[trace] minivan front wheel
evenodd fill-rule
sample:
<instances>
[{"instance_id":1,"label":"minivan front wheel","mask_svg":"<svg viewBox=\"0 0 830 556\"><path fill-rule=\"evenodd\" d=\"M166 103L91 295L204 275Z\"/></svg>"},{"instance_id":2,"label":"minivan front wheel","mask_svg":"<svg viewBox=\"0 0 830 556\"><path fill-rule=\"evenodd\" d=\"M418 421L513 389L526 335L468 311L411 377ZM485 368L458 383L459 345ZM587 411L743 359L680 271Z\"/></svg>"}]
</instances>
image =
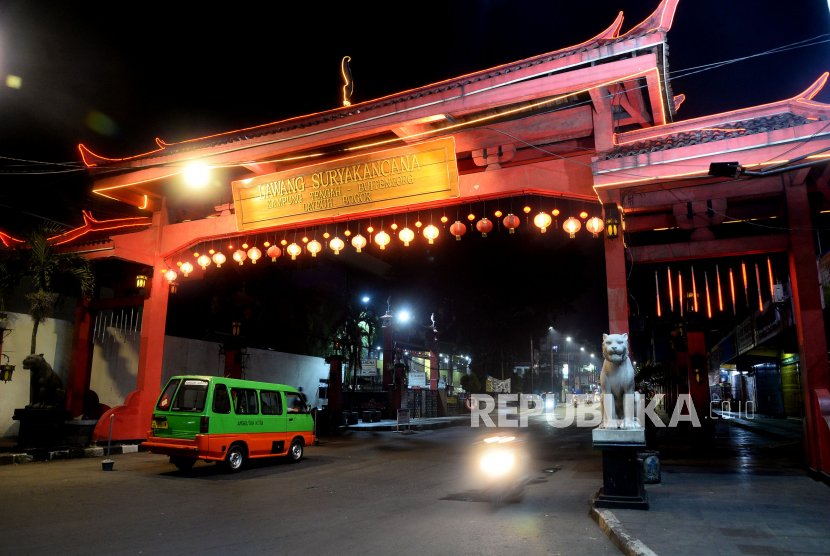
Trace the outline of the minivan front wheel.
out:
<instances>
[{"instance_id":1,"label":"minivan front wheel","mask_svg":"<svg viewBox=\"0 0 830 556\"><path fill-rule=\"evenodd\" d=\"M295 463L299 462L302 458L303 454L303 442L299 439L294 439L289 449L288 456L290 462Z\"/></svg>"},{"instance_id":2,"label":"minivan front wheel","mask_svg":"<svg viewBox=\"0 0 830 556\"><path fill-rule=\"evenodd\" d=\"M245 450L239 445L234 445L229 449L224 462L224 466L225 470L232 473L239 472L242 468L245 458Z\"/></svg>"}]
</instances>

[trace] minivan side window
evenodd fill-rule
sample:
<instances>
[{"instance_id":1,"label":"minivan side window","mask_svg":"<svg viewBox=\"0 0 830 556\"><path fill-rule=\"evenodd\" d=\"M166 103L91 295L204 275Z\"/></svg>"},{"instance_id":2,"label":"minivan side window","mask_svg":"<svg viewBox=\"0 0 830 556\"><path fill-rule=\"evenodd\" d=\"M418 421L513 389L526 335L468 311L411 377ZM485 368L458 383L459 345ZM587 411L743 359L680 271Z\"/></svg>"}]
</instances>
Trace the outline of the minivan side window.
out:
<instances>
[{"instance_id":1,"label":"minivan side window","mask_svg":"<svg viewBox=\"0 0 830 556\"><path fill-rule=\"evenodd\" d=\"M165 410L169 411L177 386L178 387L180 380L176 379L170 381L167 385L162 395L159 400L157 407L158 410Z\"/></svg>"},{"instance_id":2,"label":"minivan side window","mask_svg":"<svg viewBox=\"0 0 830 556\"><path fill-rule=\"evenodd\" d=\"M230 399L227 388L225 384L217 384L214 389L213 406L213 412L216 413L229 414L231 409Z\"/></svg>"},{"instance_id":3,"label":"minivan side window","mask_svg":"<svg viewBox=\"0 0 830 556\"><path fill-rule=\"evenodd\" d=\"M261 413L264 415L282 415L282 407L281 398L279 392L271 391L260 391L261 407Z\"/></svg>"},{"instance_id":4,"label":"minivan side window","mask_svg":"<svg viewBox=\"0 0 830 556\"><path fill-rule=\"evenodd\" d=\"M297 393L287 392L285 393L286 399L287 413L299 414L297 413L303 414L307 413L306 406L304 401L302 397Z\"/></svg>"},{"instance_id":5,"label":"minivan side window","mask_svg":"<svg viewBox=\"0 0 830 556\"><path fill-rule=\"evenodd\" d=\"M258 414L257 394L255 390L251 389L231 388L231 394L236 414Z\"/></svg>"}]
</instances>

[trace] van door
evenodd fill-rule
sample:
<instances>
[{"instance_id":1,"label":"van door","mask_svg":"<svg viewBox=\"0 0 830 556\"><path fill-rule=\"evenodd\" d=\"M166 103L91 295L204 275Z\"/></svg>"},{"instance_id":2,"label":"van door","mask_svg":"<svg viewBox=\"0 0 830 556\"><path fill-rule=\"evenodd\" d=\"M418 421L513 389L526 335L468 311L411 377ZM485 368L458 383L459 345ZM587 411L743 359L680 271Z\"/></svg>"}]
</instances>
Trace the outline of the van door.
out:
<instances>
[{"instance_id":1,"label":"van door","mask_svg":"<svg viewBox=\"0 0 830 556\"><path fill-rule=\"evenodd\" d=\"M230 395L226 384L222 383L214 383L212 401L210 409L209 436L209 448L210 456L219 458L223 457L226 450L230 443L228 435L234 431L234 421L231 415L231 404Z\"/></svg>"},{"instance_id":2,"label":"van door","mask_svg":"<svg viewBox=\"0 0 830 556\"><path fill-rule=\"evenodd\" d=\"M313 429L312 416L307 410L304 398L298 392L285 392L285 404L287 416L287 426L288 436L297 436L289 434L295 432L311 432Z\"/></svg>"},{"instance_id":3,"label":"van door","mask_svg":"<svg viewBox=\"0 0 830 556\"><path fill-rule=\"evenodd\" d=\"M193 440L200 430L200 420L204 414L209 382L203 379L184 378L176 392L175 397L169 405L169 410L164 413L167 423L167 428L156 429L156 436ZM168 399L166 392L160 401L158 406L167 405Z\"/></svg>"},{"instance_id":4,"label":"van door","mask_svg":"<svg viewBox=\"0 0 830 556\"><path fill-rule=\"evenodd\" d=\"M260 393L260 402L264 433L268 446L268 455L280 455L286 453L288 446L286 440L286 417L280 392L262 390Z\"/></svg>"},{"instance_id":5,"label":"van door","mask_svg":"<svg viewBox=\"0 0 830 556\"><path fill-rule=\"evenodd\" d=\"M249 451L248 455L254 457L268 454L268 446L262 434L263 430L263 421L260 415L257 389L239 388L233 387L231 391L231 398L236 420L234 432L245 440Z\"/></svg>"}]
</instances>

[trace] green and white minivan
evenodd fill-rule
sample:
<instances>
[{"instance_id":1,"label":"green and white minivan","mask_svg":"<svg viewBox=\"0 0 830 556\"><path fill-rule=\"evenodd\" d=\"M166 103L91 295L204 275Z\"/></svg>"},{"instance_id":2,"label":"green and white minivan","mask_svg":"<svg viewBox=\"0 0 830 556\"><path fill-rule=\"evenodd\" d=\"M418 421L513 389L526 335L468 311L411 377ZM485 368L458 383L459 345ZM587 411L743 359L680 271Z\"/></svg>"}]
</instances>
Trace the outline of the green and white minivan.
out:
<instances>
[{"instance_id":1,"label":"green and white minivan","mask_svg":"<svg viewBox=\"0 0 830 556\"><path fill-rule=\"evenodd\" d=\"M232 473L241 470L247 458L287 456L292 463L302 460L304 447L314 442L314 422L304 396L294 388L285 385L217 377L188 375L172 377L163 390L156 404L147 441L143 444L153 453L169 455L171 463L180 469L190 469L198 459L217 461Z\"/></svg>"}]
</instances>

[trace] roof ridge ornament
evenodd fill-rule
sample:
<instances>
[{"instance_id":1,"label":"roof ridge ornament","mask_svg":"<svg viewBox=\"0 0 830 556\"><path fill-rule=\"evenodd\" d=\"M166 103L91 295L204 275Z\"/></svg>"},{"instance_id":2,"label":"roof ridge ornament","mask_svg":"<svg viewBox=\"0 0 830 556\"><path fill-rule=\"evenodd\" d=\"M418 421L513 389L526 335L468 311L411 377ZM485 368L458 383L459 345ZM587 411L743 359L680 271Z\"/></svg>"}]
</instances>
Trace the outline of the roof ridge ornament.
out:
<instances>
[{"instance_id":1,"label":"roof ridge ornament","mask_svg":"<svg viewBox=\"0 0 830 556\"><path fill-rule=\"evenodd\" d=\"M350 98L353 93L354 87L352 75L349 64L351 60L351 56L344 56L341 62L341 73L344 79L345 83L343 87L343 105L347 107L351 105Z\"/></svg>"},{"instance_id":2,"label":"roof ridge ornament","mask_svg":"<svg viewBox=\"0 0 830 556\"><path fill-rule=\"evenodd\" d=\"M642 22L620 37L635 36L650 33L656 31L668 32L671 28L673 20L679 0L662 0L656 10L647 18Z\"/></svg>"},{"instance_id":3,"label":"roof ridge ornament","mask_svg":"<svg viewBox=\"0 0 830 556\"><path fill-rule=\"evenodd\" d=\"M619 33L624 20L624 14L621 10L611 25L605 30L587 42L590 43L602 40L615 40L619 37Z\"/></svg>"},{"instance_id":4,"label":"roof ridge ornament","mask_svg":"<svg viewBox=\"0 0 830 556\"><path fill-rule=\"evenodd\" d=\"M828 79L830 72L824 72L813 84L804 91L790 100L797 100L795 101L807 100L811 100L822 90Z\"/></svg>"}]
</instances>

